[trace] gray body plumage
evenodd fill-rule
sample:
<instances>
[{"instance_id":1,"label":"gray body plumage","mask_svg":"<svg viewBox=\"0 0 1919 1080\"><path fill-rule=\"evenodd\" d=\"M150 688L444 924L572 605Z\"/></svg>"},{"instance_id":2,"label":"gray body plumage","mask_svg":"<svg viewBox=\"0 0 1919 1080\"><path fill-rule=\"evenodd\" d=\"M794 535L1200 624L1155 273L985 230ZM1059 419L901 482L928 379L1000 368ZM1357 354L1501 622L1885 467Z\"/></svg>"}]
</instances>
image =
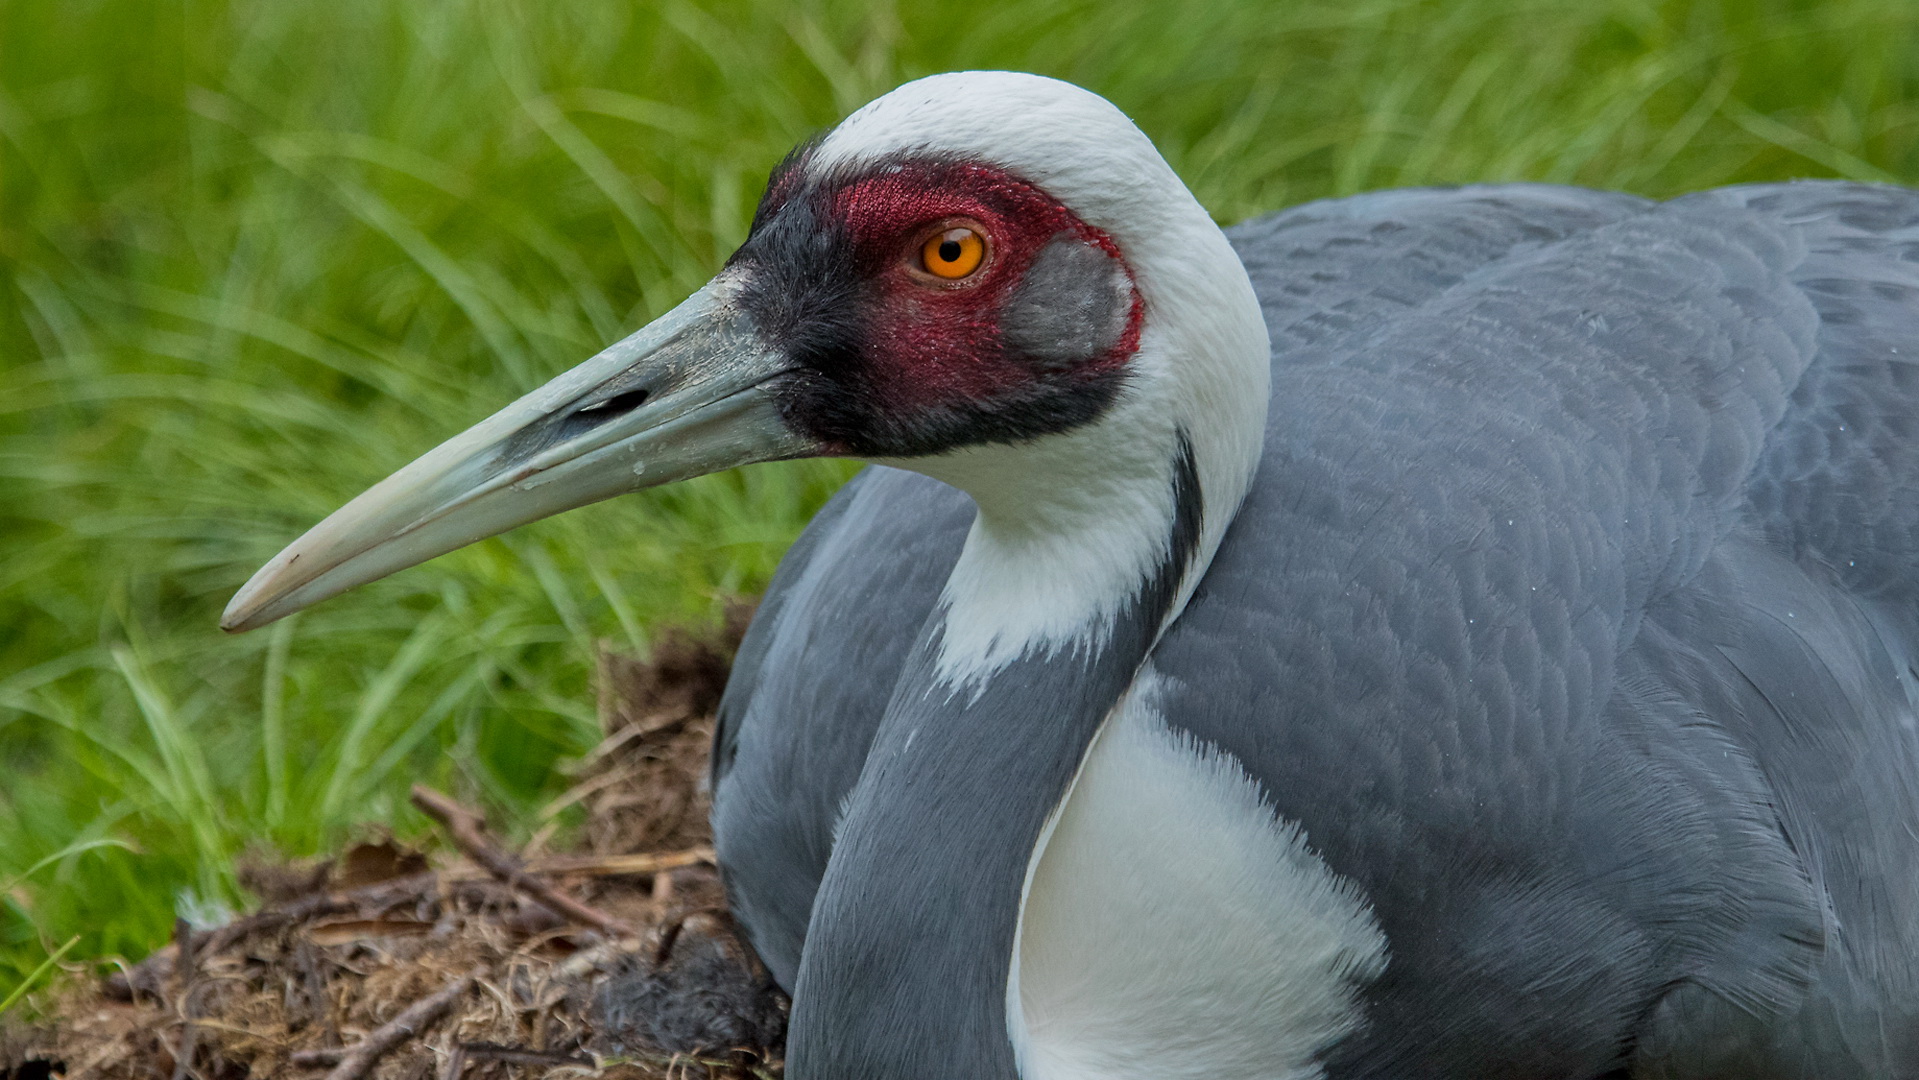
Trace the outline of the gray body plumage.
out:
<instances>
[{"instance_id":1,"label":"gray body plumage","mask_svg":"<svg viewBox=\"0 0 1919 1080\"><path fill-rule=\"evenodd\" d=\"M1382 193L1300 207L1229 231L1259 295L1273 343L1271 413L1259 475L1188 605L1150 650L1168 724L1234 756L1331 869L1360 886L1389 942L1386 973L1363 992L1366 1025L1326 1056L1330 1078L1659 1077L1673 1080L1919 1078L1919 605L1919 194L1899 189L1811 183L1725 189L1658 204L1622 195L1526 185ZM836 496L789 555L744 644L723 708L714 764L715 833L734 909L779 981L805 989L804 948L864 949L877 967L866 998L797 1003L838 1014L814 1030L952 1022L944 1053L916 1076L1010 1077L1003 1028L968 1011L1000 987L947 956L910 917L849 925L847 889L883 890L941 929L947 952L1001 941L1013 899L978 900L1025 867L983 867L968 838L1005 833L967 815L1043 816L1128 672L1022 658L944 754L985 753L1048 775L1006 781L1007 798L972 811L930 782L924 807L857 835L837 866L834 833L863 770L878 785L908 732L881 728L973 518L965 495L919 475L873 467ZM931 844L955 852L948 880L890 882L881 872L887 849ZM1067 761L1004 744L1051 721ZM909 1016L885 1013L894 978L917 983Z\"/></svg>"}]
</instances>

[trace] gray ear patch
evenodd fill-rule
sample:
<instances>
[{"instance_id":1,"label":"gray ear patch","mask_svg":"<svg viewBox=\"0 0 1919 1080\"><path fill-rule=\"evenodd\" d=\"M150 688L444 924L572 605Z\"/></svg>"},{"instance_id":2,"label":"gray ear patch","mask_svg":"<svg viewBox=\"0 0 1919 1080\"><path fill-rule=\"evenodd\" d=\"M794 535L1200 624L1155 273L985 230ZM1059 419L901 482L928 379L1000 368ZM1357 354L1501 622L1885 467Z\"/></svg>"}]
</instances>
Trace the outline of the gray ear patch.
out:
<instances>
[{"instance_id":1,"label":"gray ear patch","mask_svg":"<svg viewBox=\"0 0 1919 1080\"><path fill-rule=\"evenodd\" d=\"M1121 263L1101 248L1061 232L1039 252L1000 314L1001 337L1009 350L1042 368L1061 369L1098 357L1114 346L1124 329L1130 309L1130 286Z\"/></svg>"}]
</instances>

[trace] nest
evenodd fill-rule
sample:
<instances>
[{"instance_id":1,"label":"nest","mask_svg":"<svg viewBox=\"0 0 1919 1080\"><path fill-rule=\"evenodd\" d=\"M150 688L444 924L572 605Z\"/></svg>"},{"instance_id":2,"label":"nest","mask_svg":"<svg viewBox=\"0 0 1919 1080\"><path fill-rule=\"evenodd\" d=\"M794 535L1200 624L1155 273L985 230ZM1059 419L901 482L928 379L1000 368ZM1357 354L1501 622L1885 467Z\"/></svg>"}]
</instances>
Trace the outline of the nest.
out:
<instances>
[{"instance_id":1,"label":"nest","mask_svg":"<svg viewBox=\"0 0 1919 1080\"><path fill-rule=\"evenodd\" d=\"M414 803L439 822L463 859L430 860L385 838L363 842L322 863L242 865L241 878L264 902L260 910L214 930L177 925L174 943L106 978L71 982L44 1003L41 1019L0 1029L0 1079L27 1080L56 1076L102 1080L243 1080L284 1077L322 1080L601 1076L640 1080L778 1076L787 1002L729 921L711 851L704 777L714 712L746 611L740 610L719 642L667 634L647 662L605 653L600 660L600 704L606 739L582 765L575 786L548 814L576 805L587 811L578 851L510 854L493 841L479 815L436 791L416 787Z\"/></svg>"}]
</instances>

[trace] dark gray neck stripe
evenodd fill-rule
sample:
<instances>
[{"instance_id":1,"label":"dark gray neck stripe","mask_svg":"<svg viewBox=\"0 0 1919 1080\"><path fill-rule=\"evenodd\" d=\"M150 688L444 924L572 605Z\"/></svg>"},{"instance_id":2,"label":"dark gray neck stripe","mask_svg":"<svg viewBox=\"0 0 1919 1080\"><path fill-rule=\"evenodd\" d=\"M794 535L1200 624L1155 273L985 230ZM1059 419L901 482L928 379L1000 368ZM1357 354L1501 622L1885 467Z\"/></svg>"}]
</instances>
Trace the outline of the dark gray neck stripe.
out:
<instances>
[{"instance_id":1,"label":"dark gray neck stripe","mask_svg":"<svg viewBox=\"0 0 1919 1080\"><path fill-rule=\"evenodd\" d=\"M787 1055L790 1080L1017 1080L1005 1015L1005 996L1021 891L1031 851L1048 817L1066 790L1091 739L1151 648L1198 547L1203 507L1192 449L1182 432L1173 478L1175 513L1166 556L1118 616L1103 648L1024 656L993 674L977 694L954 694L936 675L942 620L937 612L922 632L873 743L818 893L797 981Z\"/></svg>"}]
</instances>

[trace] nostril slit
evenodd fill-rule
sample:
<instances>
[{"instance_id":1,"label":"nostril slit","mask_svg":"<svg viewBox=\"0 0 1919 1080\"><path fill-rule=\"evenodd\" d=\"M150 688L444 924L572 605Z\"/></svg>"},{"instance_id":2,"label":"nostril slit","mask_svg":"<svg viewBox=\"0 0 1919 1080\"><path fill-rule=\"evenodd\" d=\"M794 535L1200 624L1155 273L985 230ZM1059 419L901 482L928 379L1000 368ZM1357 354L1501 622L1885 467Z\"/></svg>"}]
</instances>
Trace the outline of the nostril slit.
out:
<instances>
[{"instance_id":1,"label":"nostril slit","mask_svg":"<svg viewBox=\"0 0 1919 1080\"><path fill-rule=\"evenodd\" d=\"M651 396L649 390L635 388L581 406L571 411L550 414L513 434L506 442L502 451L502 461L518 462L587 433L643 406Z\"/></svg>"},{"instance_id":2,"label":"nostril slit","mask_svg":"<svg viewBox=\"0 0 1919 1080\"><path fill-rule=\"evenodd\" d=\"M650 390L634 388L582 406L567 414L547 429L552 442L564 441L583 434L640 408L650 398Z\"/></svg>"},{"instance_id":3,"label":"nostril slit","mask_svg":"<svg viewBox=\"0 0 1919 1080\"><path fill-rule=\"evenodd\" d=\"M651 394L647 389L637 389L624 392L579 408L573 415L580 418L598 421L612 418L634 410L644 404Z\"/></svg>"}]
</instances>

